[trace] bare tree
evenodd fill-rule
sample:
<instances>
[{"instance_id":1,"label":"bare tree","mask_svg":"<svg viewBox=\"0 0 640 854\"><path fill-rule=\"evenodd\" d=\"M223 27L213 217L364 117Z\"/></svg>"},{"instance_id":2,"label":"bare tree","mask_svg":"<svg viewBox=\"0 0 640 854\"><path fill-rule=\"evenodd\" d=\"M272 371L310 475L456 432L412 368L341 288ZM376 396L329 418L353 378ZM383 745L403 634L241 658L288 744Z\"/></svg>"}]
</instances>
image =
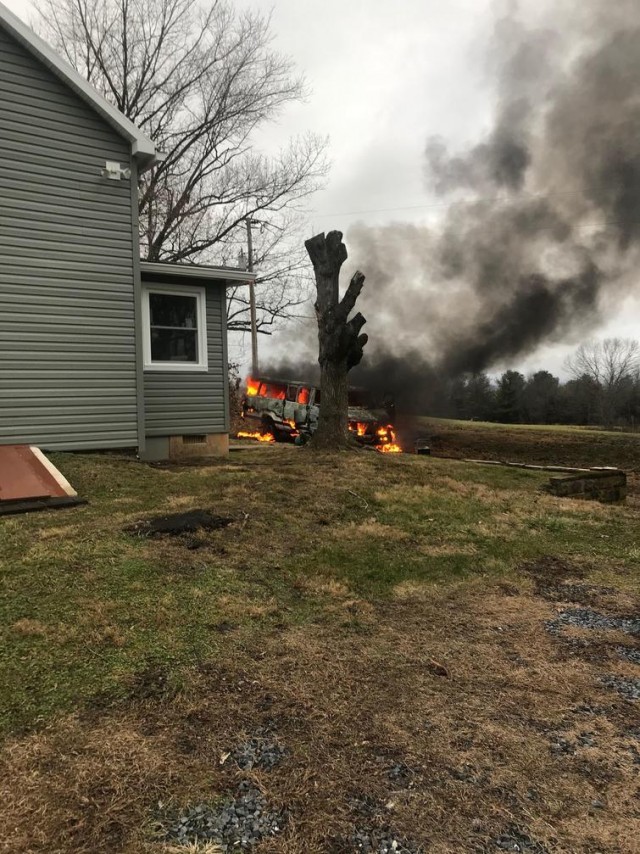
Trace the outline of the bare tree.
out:
<instances>
[{"instance_id":1,"label":"bare tree","mask_svg":"<svg viewBox=\"0 0 640 854\"><path fill-rule=\"evenodd\" d=\"M619 399L640 366L640 342L634 339L614 337L600 341L590 341L583 344L566 361L567 368L576 379L587 377L595 383L601 392L600 416L605 423L611 423L619 403Z\"/></svg>"},{"instance_id":2,"label":"bare tree","mask_svg":"<svg viewBox=\"0 0 640 854\"><path fill-rule=\"evenodd\" d=\"M302 224L295 213L288 212L280 224L260 217L253 219L253 267L256 272L256 311L258 332L269 335L280 320L308 316L308 308L303 313L303 306L308 306L312 277L309 266L309 261L300 237ZM247 314L249 307L247 287L238 287L227 290L229 300L227 322L228 330L247 330ZM243 243L243 234L238 231L239 242L235 245L229 244L230 254L222 260L226 263L238 263L243 267L247 264L246 247Z\"/></svg>"},{"instance_id":3,"label":"bare tree","mask_svg":"<svg viewBox=\"0 0 640 854\"><path fill-rule=\"evenodd\" d=\"M290 61L271 48L270 16L253 11L236 12L229 0L209 0L206 8L197 0L38 0L39 28L72 65L154 141L166 159L141 176L139 201L142 254L151 261L223 263L237 243L246 216L258 218L282 236L275 244L282 248L285 231L291 224L291 212L322 184L328 168L325 156L326 141L312 133L292 140L279 152L268 157L254 149L255 134L287 105L305 97L304 81L295 75ZM259 270L265 271L261 317L263 330L295 309L298 301L289 260L283 265L277 251L270 254L266 243ZM244 305L236 299L230 309L232 328L246 328Z\"/></svg>"},{"instance_id":4,"label":"bare tree","mask_svg":"<svg viewBox=\"0 0 640 854\"><path fill-rule=\"evenodd\" d=\"M361 312L349 318L366 278L359 270L354 274L342 299L339 294L339 276L342 265L347 258L347 251L340 231L332 231L327 234L318 234L304 243L313 265L316 280L317 296L315 307L318 326L319 350L319 362L321 370L320 384L322 395L317 429L312 440L314 447L332 449L348 445L348 394L347 375L349 370L361 361L368 336L360 333L366 321Z\"/></svg>"},{"instance_id":5,"label":"bare tree","mask_svg":"<svg viewBox=\"0 0 640 854\"><path fill-rule=\"evenodd\" d=\"M633 374L640 364L640 342L634 339L616 337L603 340L586 342L579 347L574 354L567 359L567 367L576 379L585 374L606 389L615 388L626 377Z\"/></svg>"}]
</instances>

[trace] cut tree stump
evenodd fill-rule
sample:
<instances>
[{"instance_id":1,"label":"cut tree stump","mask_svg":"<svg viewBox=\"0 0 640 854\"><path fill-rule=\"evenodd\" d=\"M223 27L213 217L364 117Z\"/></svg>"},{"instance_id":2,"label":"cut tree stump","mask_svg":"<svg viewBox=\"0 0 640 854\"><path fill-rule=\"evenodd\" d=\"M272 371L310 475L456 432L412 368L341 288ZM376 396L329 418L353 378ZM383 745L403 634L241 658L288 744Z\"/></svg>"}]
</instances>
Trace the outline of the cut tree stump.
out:
<instances>
[{"instance_id":1,"label":"cut tree stump","mask_svg":"<svg viewBox=\"0 0 640 854\"><path fill-rule=\"evenodd\" d=\"M349 319L366 277L359 271L355 272L342 299L339 295L339 277L341 268L348 255L346 247L342 241L342 232L332 231L327 234L319 234L306 241L305 245L314 269L317 292L315 308L318 325L321 400L317 429L312 440L312 447L326 449L350 447L348 424L348 371L360 362L368 336L360 332L366 321L363 315L359 312Z\"/></svg>"}]
</instances>

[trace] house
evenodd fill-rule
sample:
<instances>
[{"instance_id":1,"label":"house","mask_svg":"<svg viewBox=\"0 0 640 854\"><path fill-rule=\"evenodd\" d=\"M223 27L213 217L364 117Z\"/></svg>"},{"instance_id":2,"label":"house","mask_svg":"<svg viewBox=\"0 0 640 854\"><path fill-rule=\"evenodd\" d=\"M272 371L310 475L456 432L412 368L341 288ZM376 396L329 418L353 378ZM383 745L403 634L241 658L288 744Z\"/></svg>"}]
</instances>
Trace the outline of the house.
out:
<instances>
[{"instance_id":1,"label":"house","mask_svg":"<svg viewBox=\"0 0 640 854\"><path fill-rule=\"evenodd\" d=\"M140 262L137 211L138 173L152 166L158 155L152 141L107 101L16 16L0 3L0 444L34 444L45 450L136 448L143 459L158 459L227 452L229 427L226 334L226 286L247 283L254 276L236 269Z\"/></svg>"}]
</instances>

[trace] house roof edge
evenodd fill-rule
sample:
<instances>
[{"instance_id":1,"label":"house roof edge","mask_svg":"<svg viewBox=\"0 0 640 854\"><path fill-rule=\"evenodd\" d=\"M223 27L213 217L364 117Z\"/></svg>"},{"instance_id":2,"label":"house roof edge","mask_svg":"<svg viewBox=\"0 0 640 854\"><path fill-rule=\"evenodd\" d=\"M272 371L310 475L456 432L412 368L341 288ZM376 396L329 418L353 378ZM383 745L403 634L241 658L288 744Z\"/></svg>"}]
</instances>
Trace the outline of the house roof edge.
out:
<instances>
[{"instance_id":1,"label":"house roof edge","mask_svg":"<svg viewBox=\"0 0 640 854\"><path fill-rule=\"evenodd\" d=\"M216 267L204 265L141 261L140 267L142 274L149 276L154 274L197 279L209 279L224 280L231 286L245 284L254 281L256 277L255 273L229 267Z\"/></svg>"},{"instance_id":2,"label":"house roof edge","mask_svg":"<svg viewBox=\"0 0 640 854\"><path fill-rule=\"evenodd\" d=\"M132 154L143 168L150 166L156 160L156 149L154 143L131 121L107 100L45 41L39 36L23 21L0 2L0 25L33 55L51 69L54 74L71 88L123 137L131 143Z\"/></svg>"}]
</instances>

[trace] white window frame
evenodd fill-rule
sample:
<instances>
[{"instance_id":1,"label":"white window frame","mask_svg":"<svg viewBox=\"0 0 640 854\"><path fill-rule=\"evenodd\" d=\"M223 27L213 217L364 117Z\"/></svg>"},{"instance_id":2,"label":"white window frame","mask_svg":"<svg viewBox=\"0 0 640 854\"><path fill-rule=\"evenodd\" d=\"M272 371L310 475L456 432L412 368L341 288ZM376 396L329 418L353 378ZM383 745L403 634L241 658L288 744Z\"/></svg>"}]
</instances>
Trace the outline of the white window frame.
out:
<instances>
[{"instance_id":1,"label":"white window frame","mask_svg":"<svg viewBox=\"0 0 640 854\"><path fill-rule=\"evenodd\" d=\"M206 288L198 286L180 286L145 284L142 289L142 312L144 367L144 371L181 372L208 372L207 328L206 323ZM198 362L182 362L176 361L166 362L152 361L151 350L150 294L156 293L177 296L188 296L197 298L197 346Z\"/></svg>"}]
</instances>

